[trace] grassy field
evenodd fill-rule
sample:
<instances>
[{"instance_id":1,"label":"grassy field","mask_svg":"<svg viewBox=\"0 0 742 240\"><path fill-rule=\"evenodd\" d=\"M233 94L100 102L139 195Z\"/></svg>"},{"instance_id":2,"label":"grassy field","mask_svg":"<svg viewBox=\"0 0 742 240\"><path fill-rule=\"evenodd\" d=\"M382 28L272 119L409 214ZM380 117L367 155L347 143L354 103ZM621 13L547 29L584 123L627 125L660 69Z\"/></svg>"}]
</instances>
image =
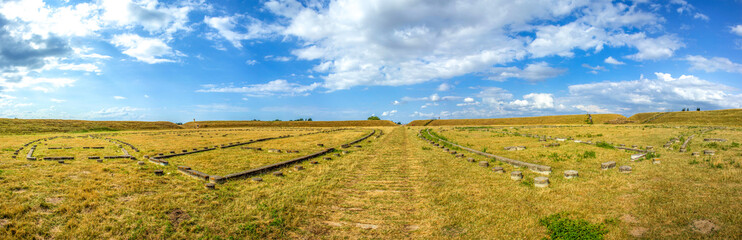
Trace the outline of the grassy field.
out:
<instances>
[{"instance_id":1,"label":"grassy field","mask_svg":"<svg viewBox=\"0 0 742 240\"><path fill-rule=\"evenodd\" d=\"M184 128L203 128L224 128L247 127L349 127L364 126L368 127L375 126L397 126L394 122L387 120L358 120L356 121L206 121L190 122L183 124Z\"/></svg>"},{"instance_id":2,"label":"grassy field","mask_svg":"<svg viewBox=\"0 0 742 240\"><path fill-rule=\"evenodd\" d=\"M533 117L511 118L479 119L446 119L429 121L431 120L416 120L409 123L408 126L423 126L427 124L427 126L438 126L487 125L530 125L553 124L585 124L588 117L585 113L585 115L570 115L548 116ZM624 116L617 114L592 114L593 123L603 123L607 121L618 119L624 119Z\"/></svg>"},{"instance_id":3,"label":"grassy field","mask_svg":"<svg viewBox=\"0 0 742 240\"><path fill-rule=\"evenodd\" d=\"M179 129L180 127L174 123L161 121L161 122L122 121L94 121L72 120L42 119L10 119L0 118L0 134L4 135L13 134L26 134L41 133L64 132L93 132L131 130L150 130L173 129Z\"/></svg>"},{"instance_id":4,"label":"grassy field","mask_svg":"<svg viewBox=\"0 0 742 240\"><path fill-rule=\"evenodd\" d=\"M662 113L642 113L631 116L628 120L638 123L661 124L686 125L706 125L729 126L742 126L742 109L727 109L723 110L703 111L670 112Z\"/></svg>"},{"instance_id":5,"label":"grassy field","mask_svg":"<svg viewBox=\"0 0 742 240\"><path fill-rule=\"evenodd\" d=\"M603 124L566 126L498 126L476 127L439 126L427 127L398 126L339 128L288 127L221 129L193 129L94 133L96 137L117 139L134 144L141 152L123 146L137 158L158 153L287 135L291 137L244 145L265 149L258 151L236 147L171 158L169 167L125 159L108 159L101 163L84 158L90 155L120 154L120 148L107 141L89 137L90 133L52 133L0 136L0 239L61 239L78 238L137 239L264 239L268 238L291 239L541 239L550 235L545 223L564 215L578 224L551 224L549 228L568 232L591 226L605 231L589 231L608 239L646 238L651 239L735 239L742 235L742 146L742 132L735 128L708 130L704 127L679 127ZM306 168L299 171L290 166L279 169L285 176L261 175L262 183L246 179L226 182L211 190L204 188L205 182L177 172L177 166L183 164L221 174L285 160L323 149L316 144L335 147L364 135L375 129L385 133L358 143L362 147L340 148L349 152L328 160L317 158L318 164L298 163ZM491 165L485 168L453 156L417 137L418 132L426 127L452 142L508 158L551 166L550 187L535 188L532 178L543 175L468 153L476 162L489 161ZM543 147L556 140L541 142L524 134L535 134L629 145L654 146L662 163L654 165L651 160L630 161L631 152L565 141L557 147ZM60 164L55 161L26 161L27 147L20 151L16 159L11 158L12 152L31 140L54 136L68 136L38 143L36 155L69 155L77 158ZM668 150L661 147L674 136L684 138L696 134L686 153L679 153L677 142ZM631 174L619 173L617 169L600 170L600 162L616 161L618 166L627 165L633 168ZM268 148L299 150L299 153L267 153ZM580 177L565 180L564 170L578 170ZM509 178L512 171L523 171L524 179L517 182ZM690 153L714 149L717 154L694 157ZM524 151L505 151L506 146L527 146ZM703 138L725 138L725 142L704 142ZM493 173L492 166L503 166L505 174ZM164 177L153 174L155 169L165 170ZM82 149L83 146L102 146L106 149ZM298 136L328 130L338 131Z\"/></svg>"}]
</instances>

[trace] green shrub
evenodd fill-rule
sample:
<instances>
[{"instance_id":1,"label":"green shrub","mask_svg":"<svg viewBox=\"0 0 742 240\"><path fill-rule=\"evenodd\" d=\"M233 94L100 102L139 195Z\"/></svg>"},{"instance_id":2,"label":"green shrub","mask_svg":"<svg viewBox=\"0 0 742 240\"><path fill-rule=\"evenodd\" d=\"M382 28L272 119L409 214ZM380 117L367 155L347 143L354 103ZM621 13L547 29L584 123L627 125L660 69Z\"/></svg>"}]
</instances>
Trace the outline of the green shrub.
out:
<instances>
[{"instance_id":1,"label":"green shrub","mask_svg":"<svg viewBox=\"0 0 742 240\"><path fill-rule=\"evenodd\" d=\"M592 151L586 151L581 155L580 156L585 159L590 158L596 158L596 152Z\"/></svg>"},{"instance_id":2,"label":"green shrub","mask_svg":"<svg viewBox=\"0 0 742 240\"><path fill-rule=\"evenodd\" d=\"M582 239L586 240L599 239L603 239L603 235L608 232L605 228L604 224L593 224L585 220L579 219L571 219L567 217L565 213L558 213L546 217L538 221L541 225L546 227L549 235L547 239L551 239L555 240L560 239Z\"/></svg>"},{"instance_id":3,"label":"green shrub","mask_svg":"<svg viewBox=\"0 0 742 240\"><path fill-rule=\"evenodd\" d=\"M595 146L608 149L615 149L615 147L610 144L609 144L606 142L596 142L596 145Z\"/></svg>"},{"instance_id":4,"label":"green shrub","mask_svg":"<svg viewBox=\"0 0 742 240\"><path fill-rule=\"evenodd\" d=\"M661 155L656 152L649 152L645 155L645 159L659 158L660 156Z\"/></svg>"}]
</instances>

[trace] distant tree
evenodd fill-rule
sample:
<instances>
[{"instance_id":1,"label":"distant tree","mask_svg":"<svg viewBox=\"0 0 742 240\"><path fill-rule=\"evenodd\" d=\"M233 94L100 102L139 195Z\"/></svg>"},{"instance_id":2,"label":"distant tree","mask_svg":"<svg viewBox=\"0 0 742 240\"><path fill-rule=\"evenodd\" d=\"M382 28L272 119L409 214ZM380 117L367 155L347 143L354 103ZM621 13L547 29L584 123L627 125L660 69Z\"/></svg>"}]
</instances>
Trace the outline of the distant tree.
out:
<instances>
[{"instance_id":1,"label":"distant tree","mask_svg":"<svg viewBox=\"0 0 742 240\"><path fill-rule=\"evenodd\" d=\"M370 118L369 116L367 120L382 120L377 116L371 116Z\"/></svg>"},{"instance_id":2,"label":"distant tree","mask_svg":"<svg viewBox=\"0 0 742 240\"><path fill-rule=\"evenodd\" d=\"M309 118L305 121L313 121L312 118Z\"/></svg>"},{"instance_id":3,"label":"distant tree","mask_svg":"<svg viewBox=\"0 0 742 240\"><path fill-rule=\"evenodd\" d=\"M280 119L276 119L273 121L282 121Z\"/></svg>"},{"instance_id":4,"label":"distant tree","mask_svg":"<svg viewBox=\"0 0 742 240\"><path fill-rule=\"evenodd\" d=\"M175 124L177 125L183 125L183 123L179 122L177 123Z\"/></svg>"},{"instance_id":5,"label":"distant tree","mask_svg":"<svg viewBox=\"0 0 742 240\"><path fill-rule=\"evenodd\" d=\"M682 110L684 113L685 109L685 108L683 108Z\"/></svg>"},{"instance_id":6,"label":"distant tree","mask_svg":"<svg viewBox=\"0 0 742 240\"><path fill-rule=\"evenodd\" d=\"M697 108L697 111L701 111L700 108Z\"/></svg>"},{"instance_id":7,"label":"distant tree","mask_svg":"<svg viewBox=\"0 0 742 240\"><path fill-rule=\"evenodd\" d=\"M398 121L396 124L398 125L402 125L402 123Z\"/></svg>"}]
</instances>

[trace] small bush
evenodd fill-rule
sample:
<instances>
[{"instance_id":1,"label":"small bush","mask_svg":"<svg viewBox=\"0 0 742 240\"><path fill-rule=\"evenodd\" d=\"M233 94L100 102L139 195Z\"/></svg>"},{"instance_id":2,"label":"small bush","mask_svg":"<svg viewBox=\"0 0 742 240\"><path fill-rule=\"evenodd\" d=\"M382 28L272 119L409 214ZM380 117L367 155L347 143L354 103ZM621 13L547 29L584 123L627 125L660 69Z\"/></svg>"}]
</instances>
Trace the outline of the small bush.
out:
<instances>
[{"instance_id":1,"label":"small bush","mask_svg":"<svg viewBox=\"0 0 742 240\"><path fill-rule=\"evenodd\" d=\"M615 147L611 145L606 142L596 142L596 145L595 146L608 149L615 149Z\"/></svg>"},{"instance_id":2,"label":"small bush","mask_svg":"<svg viewBox=\"0 0 742 240\"><path fill-rule=\"evenodd\" d=\"M605 228L604 224L593 224L585 220L579 219L571 219L567 217L565 213L558 213L546 217L538 221L541 225L546 227L549 235L548 239L582 239L586 240L599 239L603 239L603 235L608 232Z\"/></svg>"},{"instance_id":3,"label":"small bush","mask_svg":"<svg viewBox=\"0 0 742 240\"><path fill-rule=\"evenodd\" d=\"M553 153L548 156L549 159L555 162L559 162L567 160L570 158L569 155L562 156L557 153Z\"/></svg>"},{"instance_id":4,"label":"small bush","mask_svg":"<svg viewBox=\"0 0 742 240\"><path fill-rule=\"evenodd\" d=\"M732 142L730 146L731 148L735 148L740 147L740 143L734 142Z\"/></svg>"},{"instance_id":5,"label":"small bush","mask_svg":"<svg viewBox=\"0 0 742 240\"><path fill-rule=\"evenodd\" d=\"M660 156L661 155L656 152L650 152L645 155L645 159L659 158Z\"/></svg>"},{"instance_id":6,"label":"small bush","mask_svg":"<svg viewBox=\"0 0 742 240\"><path fill-rule=\"evenodd\" d=\"M580 156L585 159L592 158L596 158L596 152L592 151L586 151Z\"/></svg>"}]
</instances>

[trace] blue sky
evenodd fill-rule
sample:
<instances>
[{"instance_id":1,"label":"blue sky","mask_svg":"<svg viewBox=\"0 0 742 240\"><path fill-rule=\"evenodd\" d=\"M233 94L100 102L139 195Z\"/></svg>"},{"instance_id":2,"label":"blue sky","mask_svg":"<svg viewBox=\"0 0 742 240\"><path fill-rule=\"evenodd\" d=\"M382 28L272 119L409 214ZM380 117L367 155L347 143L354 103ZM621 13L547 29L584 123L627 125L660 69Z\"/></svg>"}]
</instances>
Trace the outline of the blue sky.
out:
<instances>
[{"instance_id":1,"label":"blue sky","mask_svg":"<svg viewBox=\"0 0 742 240\"><path fill-rule=\"evenodd\" d=\"M185 122L191 120L261 120L311 118L315 120L355 120L374 115L397 122L434 118L489 118L591 113L616 113L628 116L638 112L679 110L683 108L722 109L742 107L742 0L676 1L550 1L424 1L372 0L303 1L285 0L255 1L204 1L110 0L80 1L5 0L0 3L0 117L108 120L136 120Z\"/></svg>"}]
</instances>

